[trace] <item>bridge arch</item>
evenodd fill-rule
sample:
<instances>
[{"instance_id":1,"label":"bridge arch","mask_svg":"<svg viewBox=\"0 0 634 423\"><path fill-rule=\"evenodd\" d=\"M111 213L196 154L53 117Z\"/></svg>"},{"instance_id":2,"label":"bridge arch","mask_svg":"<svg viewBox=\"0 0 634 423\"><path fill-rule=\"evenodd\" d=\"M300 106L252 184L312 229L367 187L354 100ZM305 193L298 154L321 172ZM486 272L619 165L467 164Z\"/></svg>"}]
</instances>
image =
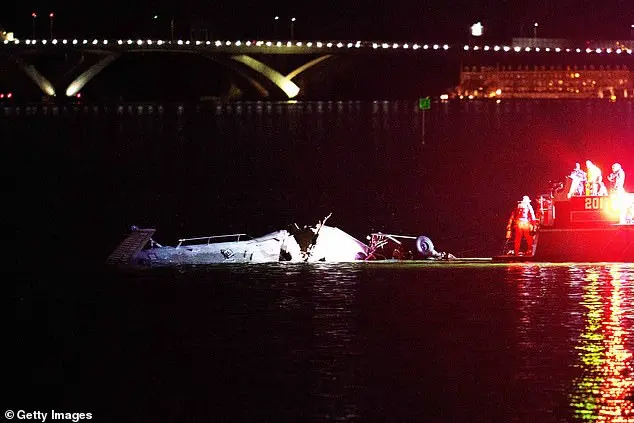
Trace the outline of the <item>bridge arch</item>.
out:
<instances>
[{"instance_id":1,"label":"bridge arch","mask_svg":"<svg viewBox=\"0 0 634 423\"><path fill-rule=\"evenodd\" d=\"M64 87L56 86L39 71L34 65L19 57L13 56L13 60L18 66L40 89L46 96L57 96L61 91L66 96L71 97L75 95L104 70L124 54L145 53L157 52L183 54L197 54L210 59L246 79L249 84L264 98L268 98L270 94L269 90L264 86L263 82L271 83L278 88L285 98L292 99L299 94L300 88L292 79L306 70L331 57L331 55L324 55L309 61L285 75L271 66L260 61L249 55L243 54L228 55L216 54L188 49L177 50L173 49L133 49L123 50L115 48L111 49L85 49L84 52L104 56L74 77L68 85Z\"/></svg>"}]
</instances>

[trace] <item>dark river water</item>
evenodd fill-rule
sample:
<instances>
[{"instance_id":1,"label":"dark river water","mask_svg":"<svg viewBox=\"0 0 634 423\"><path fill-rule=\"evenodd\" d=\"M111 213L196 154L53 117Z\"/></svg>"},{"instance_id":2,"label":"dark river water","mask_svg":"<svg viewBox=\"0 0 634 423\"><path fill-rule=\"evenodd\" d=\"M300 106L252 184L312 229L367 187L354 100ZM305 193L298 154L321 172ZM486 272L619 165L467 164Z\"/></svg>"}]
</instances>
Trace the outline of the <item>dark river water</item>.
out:
<instances>
[{"instance_id":1,"label":"dark river water","mask_svg":"<svg viewBox=\"0 0 634 423\"><path fill-rule=\"evenodd\" d=\"M591 159L607 172L613 161L634 169L634 102L579 101L436 103L423 116L414 102L301 102L297 103L32 105L0 107L4 193L2 228L5 235L3 280L8 289L5 352L6 411L90 413L93 421L240 422L350 421L475 422L634 422L634 265L609 263L523 264L411 263L293 264L205 266L131 272L109 270L102 264L131 224L157 228L155 240L168 245L183 237L242 232L257 236L294 222L312 224L332 212L329 222L360 239L374 231L430 236L437 248L462 257L488 257L500 251L509 210L524 195L536 196L569 173L575 163ZM625 188L634 191L631 178Z\"/></svg>"}]
</instances>

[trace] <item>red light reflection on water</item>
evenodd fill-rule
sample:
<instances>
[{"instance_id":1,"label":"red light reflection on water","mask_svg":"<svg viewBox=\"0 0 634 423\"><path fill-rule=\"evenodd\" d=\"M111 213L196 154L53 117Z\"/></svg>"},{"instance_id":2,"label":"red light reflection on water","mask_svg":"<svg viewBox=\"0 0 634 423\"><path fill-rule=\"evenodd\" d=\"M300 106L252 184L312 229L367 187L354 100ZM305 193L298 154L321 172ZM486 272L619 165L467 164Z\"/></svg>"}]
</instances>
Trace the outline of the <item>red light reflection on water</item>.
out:
<instances>
[{"instance_id":1,"label":"red light reflection on water","mask_svg":"<svg viewBox=\"0 0 634 423\"><path fill-rule=\"evenodd\" d=\"M579 360L578 366L583 373L581 377L575 379L574 392L571 396L571 405L576 416L582 420L616 423L621 422L634 422L634 376L632 358L632 352L627 349L628 329L624 322L632 311L631 292L625 292L624 282L633 277L631 273L621 271L621 267L617 265L610 268L590 268L586 270L582 304L586 309L584 329L580 335L577 347Z\"/></svg>"}]
</instances>

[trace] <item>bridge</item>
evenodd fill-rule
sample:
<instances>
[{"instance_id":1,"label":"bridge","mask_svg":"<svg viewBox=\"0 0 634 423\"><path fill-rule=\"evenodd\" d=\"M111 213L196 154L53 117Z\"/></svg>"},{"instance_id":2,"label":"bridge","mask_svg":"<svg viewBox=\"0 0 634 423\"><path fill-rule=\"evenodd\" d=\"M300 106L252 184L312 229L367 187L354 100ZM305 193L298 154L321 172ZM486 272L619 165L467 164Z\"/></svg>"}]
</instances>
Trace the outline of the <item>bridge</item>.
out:
<instances>
[{"instance_id":1,"label":"bridge","mask_svg":"<svg viewBox=\"0 0 634 423\"><path fill-rule=\"evenodd\" d=\"M516 39L505 45L470 44L460 45L438 43L332 40L328 41L206 40L176 40L172 41L144 39L111 40L105 39L46 39L6 40L0 43L0 71L17 71L25 75L46 97L76 97L84 87L114 62L126 55L168 54L175 55L196 55L212 61L247 81L261 98L292 99L302 95L302 77L314 70L320 75L335 58L350 57L382 57L389 62L398 57L407 57L427 67L439 66L439 60L459 65L490 62L563 63L576 62L593 66L616 66L631 69L633 62L633 41L608 41L576 46L564 40L530 39ZM64 58L62 66L50 67L51 58ZM276 60L276 58L293 56L294 60Z\"/></svg>"}]
</instances>

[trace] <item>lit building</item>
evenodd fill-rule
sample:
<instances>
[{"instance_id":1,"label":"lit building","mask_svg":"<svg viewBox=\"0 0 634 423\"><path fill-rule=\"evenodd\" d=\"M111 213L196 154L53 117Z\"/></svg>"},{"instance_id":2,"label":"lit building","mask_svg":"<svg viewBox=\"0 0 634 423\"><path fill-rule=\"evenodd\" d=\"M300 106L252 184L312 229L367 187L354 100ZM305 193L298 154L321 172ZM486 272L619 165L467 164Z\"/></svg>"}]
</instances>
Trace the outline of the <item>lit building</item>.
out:
<instances>
[{"instance_id":1,"label":"lit building","mask_svg":"<svg viewBox=\"0 0 634 423\"><path fill-rule=\"evenodd\" d=\"M564 99L579 98L606 98L614 100L621 98L634 99L634 74L626 65L618 66L496 66L467 67L460 70L460 84L455 91L456 97L479 98L560 98Z\"/></svg>"}]
</instances>

